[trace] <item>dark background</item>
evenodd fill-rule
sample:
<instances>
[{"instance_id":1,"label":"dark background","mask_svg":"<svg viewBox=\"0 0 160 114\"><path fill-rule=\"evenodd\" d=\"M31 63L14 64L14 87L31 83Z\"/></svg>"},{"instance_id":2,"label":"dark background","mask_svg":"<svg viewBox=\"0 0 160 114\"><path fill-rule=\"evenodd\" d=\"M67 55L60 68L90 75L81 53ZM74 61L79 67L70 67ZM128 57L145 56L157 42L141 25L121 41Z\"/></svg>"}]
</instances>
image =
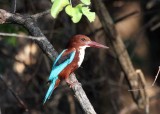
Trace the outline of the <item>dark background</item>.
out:
<instances>
[{"instance_id":1,"label":"dark background","mask_svg":"<svg viewBox=\"0 0 160 114\"><path fill-rule=\"evenodd\" d=\"M46 82L51 69L52 63L36 44L32 40L13 37L4 37L0 36L0 73L4 79L5 83L0 79L0 114L40 114L44 113L49 114L82 114L84 113L70 88L63 81L60 85L54 92L50 100L44 105L42 104L44 96L48 88ZM106 45L111 48L108 50L91 48L86 50L86 55L83 64L76 72L78 80L80 81L90 101L98 114L145 114L144 109L139 109L133 101L128 89L129 89L120 66L108 38L106 37L101 24L97 16L93 23L90 23L84 16L78 24L71 23L70 18L63 10L59 15L57 19L53 19L50 14L38 19L38 25L57 51L60 52L65 48L70 37L76 34L83 34L88 35L91 39ZM133 64L136 69L141 69L145 76L147 86L151 85L158 70L160 59L160 16L160 1L158 0L149 1L143 0L126 1L114 0L102 0L109 11L115 23L116 29L120 36L122 37L131 58ZM49 0L17 0L17 4L16 13L33 15L34 14L50 9L52 4ZM150 98L150 114L159 114L160 110L159 100L160 100L159 91L159 77L155 86L146 90ZM28 35L30 34L20 25L8 23L0 25L0 32L13 33ZM12 12L12 0L0 0L0 9L3 9ZM21 106L12 93L11 94L11 89L25 104L28 107L29 111L25 111L25 107ZM95 11L93 7L91 11Z\"/></svg>"}]
</instances>

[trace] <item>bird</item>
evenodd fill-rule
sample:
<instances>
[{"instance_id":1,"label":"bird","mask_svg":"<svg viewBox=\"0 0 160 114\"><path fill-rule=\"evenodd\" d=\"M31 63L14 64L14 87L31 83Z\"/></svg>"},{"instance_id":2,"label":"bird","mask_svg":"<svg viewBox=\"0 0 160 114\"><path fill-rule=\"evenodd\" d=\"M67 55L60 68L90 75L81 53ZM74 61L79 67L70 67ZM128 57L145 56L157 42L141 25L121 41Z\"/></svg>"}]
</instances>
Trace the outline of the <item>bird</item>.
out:
<instances>
[{"instance_id":1,"label":"bird","mask_svg":"<svg viewBox=\"0 0 160 114\"><path fill-rule=\"evenodd\" d=\"M61 81L61 80L65 80L71 87L73 83L69 79L70 74L74 72L76 69L80 67L84 59L85 54L85 50L87 47L104 48L110 48L106 46L91 40L90 38L84 35L80 34L73 36L70 40L67 46L67 48L62 51L55 60L53 64L52 69L50 75L48 79L48 81L50 84L50 85L44 99L43 104L49 99L54 89L58 86Z\"/></svg>"}]
</instances>

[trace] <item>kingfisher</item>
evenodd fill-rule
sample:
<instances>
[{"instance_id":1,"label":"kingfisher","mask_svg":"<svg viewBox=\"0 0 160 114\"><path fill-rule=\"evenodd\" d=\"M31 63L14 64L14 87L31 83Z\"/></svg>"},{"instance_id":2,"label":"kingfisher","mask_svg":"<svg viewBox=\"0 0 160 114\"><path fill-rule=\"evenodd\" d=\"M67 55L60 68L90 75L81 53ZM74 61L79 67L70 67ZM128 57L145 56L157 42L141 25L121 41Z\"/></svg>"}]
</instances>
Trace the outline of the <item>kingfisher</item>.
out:
<instances>
[{"instance_id":1,"label":"kingfisher","mask_svg":"<svg viewBox=\"0 0 160 114\"><path fill-rule=\"evenodd\" d=\"M43 103L45 103L50 97L53 91L59 84L61 80L65 80L71 87L74 82L71 82L69 79L70 74L76 70L76 69L80 67L83 61L85 53L85 49L88 47L104 48L108 48L108 47L94 41L90 41L92 40L88 37L84 35L76 35L74 36L73 36L69 42L69 43L66 49L63 50L58 56L54 62L52 68L50 75L48 79L48 82L50 82L50 85L48 90L45 96Z\"/></svg>"}]
</instances>

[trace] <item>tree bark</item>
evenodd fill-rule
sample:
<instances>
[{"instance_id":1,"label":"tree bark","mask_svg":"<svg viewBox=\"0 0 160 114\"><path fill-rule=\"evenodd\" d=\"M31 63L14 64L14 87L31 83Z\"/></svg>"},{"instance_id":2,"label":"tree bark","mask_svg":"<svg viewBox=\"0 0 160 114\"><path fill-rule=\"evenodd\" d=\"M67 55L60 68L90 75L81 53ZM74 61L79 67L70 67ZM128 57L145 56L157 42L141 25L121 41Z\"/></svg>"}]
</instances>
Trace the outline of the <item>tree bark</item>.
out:
<instances>
[{"instance_id":1,"label":"tree bark","mask_svg":"<svg viewBox=\"0 0 160 114\"><path fill-rule=\"evenodd\" d=\"M135 90L133 89L141 88L139 84L138 83L137 77L139 77L141 82L144 87L145 85L145 84L139 76L134 68L127 51L123 42L121 38L117 33L115 29L114 23L108 11L104 5L102 1L103 0L92 0L93 5L95 9L99 19L100 19L102 25L107 37L110 41L117 56L117 58L122 69L125 74L126 78L127 79L130 90ZM138 104L139 107L143 108L145 107L146 109L146 105L148 102L148 97L145 89L141 89L140 91L131 91L132 96L134 101ZM142 77L144 77L143 73L142 72Z\"/></svg>"}]
</instances>

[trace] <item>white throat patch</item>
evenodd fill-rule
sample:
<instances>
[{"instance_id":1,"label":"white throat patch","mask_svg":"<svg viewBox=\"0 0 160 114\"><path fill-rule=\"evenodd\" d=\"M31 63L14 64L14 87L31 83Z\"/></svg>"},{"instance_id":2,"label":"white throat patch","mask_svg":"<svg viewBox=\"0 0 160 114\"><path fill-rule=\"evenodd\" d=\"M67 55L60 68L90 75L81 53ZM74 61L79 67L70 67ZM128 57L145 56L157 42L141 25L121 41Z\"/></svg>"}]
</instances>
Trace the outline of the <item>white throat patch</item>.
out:
<instances>
[{"instance_id":1,"label":"white throat patch","mask_svg":"<svg viewBox=\"0 0 160 114\"><path fill-rule=\"evenodd\" d=\"M80 67L82 63L84 58L85 52L86 47L89 47L87 46L81 46L79 49L79 56L78 67Z\"/></svg>"}]
</instances>

